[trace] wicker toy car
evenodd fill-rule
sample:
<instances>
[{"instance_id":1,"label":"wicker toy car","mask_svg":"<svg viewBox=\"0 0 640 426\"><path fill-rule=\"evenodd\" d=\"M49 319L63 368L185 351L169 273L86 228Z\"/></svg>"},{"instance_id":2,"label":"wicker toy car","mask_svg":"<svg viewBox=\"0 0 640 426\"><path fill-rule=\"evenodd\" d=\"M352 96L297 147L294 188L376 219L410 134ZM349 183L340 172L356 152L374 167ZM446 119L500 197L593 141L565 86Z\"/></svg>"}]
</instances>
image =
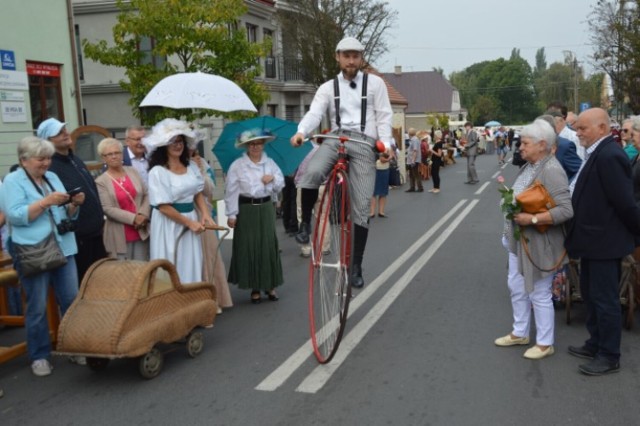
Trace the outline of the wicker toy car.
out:
<instances>
[{"instance_id":1,"label":"wicker toy car","mask_svg":"<svg viewBox=\"0 0 640 426\"><path fill-rule=\"evenodd\" d=\"M209 283L181 284L173 264L166 260L155 260L147 262L104 259L93 264L86 274L77 297L64 316L58 331L57 355L87 356L87 365L93 370L105 369L111 359L140 357L139 370L143 377L149 379L156 377L162 369L163 355L156 345L176 342L186 338L187 351L191 357L197 356L203 349L203 336L197 327L209 327L214 324L217 308L215 287Z\"/></svg>"}]
</instances>

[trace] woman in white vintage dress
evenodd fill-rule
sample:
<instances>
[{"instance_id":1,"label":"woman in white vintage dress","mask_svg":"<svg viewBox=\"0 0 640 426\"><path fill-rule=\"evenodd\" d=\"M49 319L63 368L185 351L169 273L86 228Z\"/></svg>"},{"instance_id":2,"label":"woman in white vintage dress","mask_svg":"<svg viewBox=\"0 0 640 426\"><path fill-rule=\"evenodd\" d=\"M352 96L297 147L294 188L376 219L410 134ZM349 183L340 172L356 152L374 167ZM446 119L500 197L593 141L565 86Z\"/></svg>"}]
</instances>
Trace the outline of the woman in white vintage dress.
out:
<instances>
[{"instance_id":1,"label":"woman in white vintage dress","mask_svg":"<svg viewBox=\"0 0 640 426\"><path fill-rule=\"evenodd\" d=\"M150 259L167 259L175 264L180 280L183 284L202 281L203 261L201 235L205 230L205 225L215 225L203 196L204 180L197 165L190 160L187 144L194 144L195 133L186 122L173 119L165 119L155 125L150 136L143 139L149 155L149 203L153 206L150 224ZM178 248L175 243L185 228L189 228L180 239Z\"/></svg>"}]
</instances>

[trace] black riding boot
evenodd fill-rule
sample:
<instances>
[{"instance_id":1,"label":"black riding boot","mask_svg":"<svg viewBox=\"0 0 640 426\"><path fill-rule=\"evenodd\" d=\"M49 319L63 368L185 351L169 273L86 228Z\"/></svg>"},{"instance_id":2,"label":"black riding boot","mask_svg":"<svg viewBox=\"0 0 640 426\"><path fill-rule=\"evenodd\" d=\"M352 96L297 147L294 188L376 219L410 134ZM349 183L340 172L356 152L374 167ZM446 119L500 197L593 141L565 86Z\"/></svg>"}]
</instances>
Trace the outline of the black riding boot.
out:
<instances>
[{"instance_id":1,"label":"black riding boot","mask_svg":"<svg viewBox=\"0 0 640 426\"><path fill-rule=\"evenodd\" d=\"M353 258L351 276L351 286L355 288L362 288L365 283L362 274L362 267L361 267L368 236L368 228L363 227L358 225L354 225L354 243Z\"/></svg>"},{"instance_id":2,"label":"black riding boot","mask_svg":"<svg viewBox=\"0 0 640 426\"><path fill-rule=\"evenodd\" d=\"M299 230L295 237L296 241L301 244L308 244L311 230L310 226L313 207L317 200L318 199L319 189L301 188L301 212L302 218Z\"/></svg>"}]
</instances>

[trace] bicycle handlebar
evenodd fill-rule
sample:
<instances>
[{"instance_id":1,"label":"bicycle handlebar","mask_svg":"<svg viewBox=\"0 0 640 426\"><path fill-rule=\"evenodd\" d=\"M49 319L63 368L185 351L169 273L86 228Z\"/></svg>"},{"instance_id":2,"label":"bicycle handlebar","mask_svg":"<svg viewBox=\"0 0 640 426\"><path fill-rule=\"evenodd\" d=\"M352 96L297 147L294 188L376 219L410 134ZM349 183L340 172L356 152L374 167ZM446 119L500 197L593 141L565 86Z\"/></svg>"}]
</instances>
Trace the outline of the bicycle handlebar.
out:
<instances>
[{"instance_id":1,"label":"bicycle handlebar","mask_svg":"<svg viewBox=\"0 0 640 426\"><path fill-rule=\"evenodd\" d=\"M338 140L342 143L349 141L357 143L364 144L371 146L371 143L368 141L357 139L347 136L343 135L327 134L316 134L312 135L310 139L314 139L318 138L325 139L333 139ZM386 152L386 148L383 142L377 139L373 148L375 152L382 153Z\"/></svg>"}]
</instances>

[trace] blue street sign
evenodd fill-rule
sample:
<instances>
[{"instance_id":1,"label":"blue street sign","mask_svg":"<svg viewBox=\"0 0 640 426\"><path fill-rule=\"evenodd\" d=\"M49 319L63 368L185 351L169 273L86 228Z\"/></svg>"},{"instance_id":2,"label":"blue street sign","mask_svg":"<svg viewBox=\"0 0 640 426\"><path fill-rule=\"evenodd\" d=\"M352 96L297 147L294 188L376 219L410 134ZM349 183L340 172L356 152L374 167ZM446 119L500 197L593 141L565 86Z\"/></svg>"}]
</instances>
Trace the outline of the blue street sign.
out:
<instances>
[{"instance_id":1,"label":"blue street sign","mask_svg":"<svg viewBox=\"0 0 640 426\"><path fill-rule=\"evenodd\" d=\"M590 108L591 108L591 104L588 102L584 102L580 103L580 112L582 112Z\"/></svg>"},{"instance_id":2,"label":"blue street sign","mask_svg":"<svg viewBox=\"0 0 640 426\"><path fill-rule=\"evenodd\" d=\"M0 55L1 65L2 69L7 70L16 70L15 55L14 51L2 50L0 50Z\"/></svg>"}]
</instances>

